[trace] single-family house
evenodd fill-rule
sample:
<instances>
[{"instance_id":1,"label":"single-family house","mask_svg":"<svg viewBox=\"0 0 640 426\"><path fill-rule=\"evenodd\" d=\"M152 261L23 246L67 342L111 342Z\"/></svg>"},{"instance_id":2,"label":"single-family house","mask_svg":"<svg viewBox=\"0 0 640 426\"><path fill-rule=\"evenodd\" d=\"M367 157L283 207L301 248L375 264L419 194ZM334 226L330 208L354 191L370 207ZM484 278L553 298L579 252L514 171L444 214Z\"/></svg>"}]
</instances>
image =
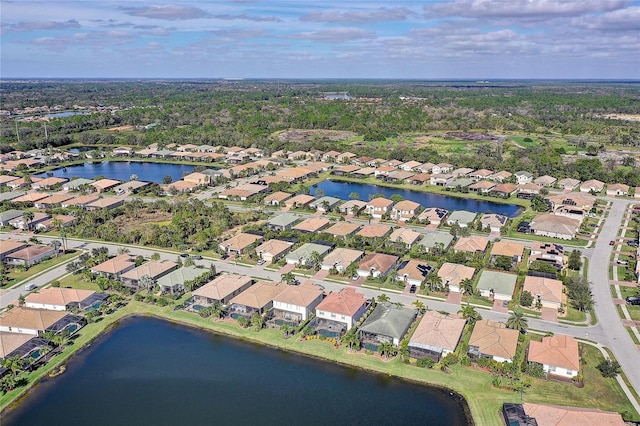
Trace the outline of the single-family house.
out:
<instances>
[{"instance_id":1,"label":"single-family house","mask_svg":"<svg viewBox=\"0 0 640 426\"><path fill-rule=\"evenodd\" d=\"M37 336L47 331L51 331L57 334L67 329L72 332L76 331L86 324L86 320L81 316L77 315L73 315L65 311L38 309L17 306L0 313L0 332L28 334L33 336Z\"/></svg>"},{"instance_id":2,"label":"single-family house","mask_svg":"<svg viewBox=\"0 0 640 426\"><path fill-rule=\"evenodd\" d=\"M414 160L410 160L400 165L399 167L403 170L408 172L418 170L419 167L423 164L419 162Z\"/></svg>"},{"instance_id":3,"label":"single-family house","mask_svg":"<svg viewBox=\"0 0 640 426\"><path fill-rule=\"evenodd\" d=\"M84 205L85 210L89 211L93 211L102 209L109 210L122 206L124 203L124 198L116 197L108 197L104 198L100 198L95 201L89 203Z\"/></svg>"},{"instance_id":4,"label":"single-family house","mask_svg":"<svg viewBox=\"0 0 640 426\"><path fill-rule=\"evenodd\" d=\"M478 169L480 170L471 171L473 172L469 173L469 177L478 181L482 180L487 179L492 175L494 174L494 172L490 170L484 169Z\"/></svg>"},{"instance_id":5,"label":"single-family house","mask_svg":"<svg viewBox=\"0 0 640 426\"><path fill-rule=\"evenodd\" d=\"M349 152L339 154L336 158L336 162L343 164L351 163L350 162L351 160L356 158L357 156L356 154Z\"/></svg>"},{"instance_id":6,"label":"single-family house","mask_svg":"<svg viewBox=\"0 0 640 426\"><path fill-rule=\"evenodd\" d=\"M350 200L338 206L338 211L343 214L350 215L358 215L362 210L366 208L367 203L365 201L355 200Z\"/></svg>"},{"instance_id":7,"label":"single-family house","mask_svg":"<svg viewBox=\"0 0 640 426\"><path fill-rule=\"evenodd\" d=\"M37 201L34 203L34 207L38 209L50 209L60 207L62 203L75 197L70 194L54 194L52 195Z\"/></svg>"},{"instance_id":8,"label":"single-family house","mask_svg":"<svg viewBox=\"0 0 640 426\"><path fill-rule=\"evenodd\" d=\"M346 248L336 248L324 258L321 265L321 269L326 270L336 269L339 273L343 273L351 264L359 260L364 256L364 251Z\"/></svg>"},{"instance_id":9,"label":"single-family house","mask_svg":"<svg viewBox=\"0 0 640 426\"><path fill-rule=\"evenodd\" d=\"M295 225L292 229L300 232L307 233L317 233L328 227L331 223L329 219L325 217L312 216Z\"/></svg>"},{"instance_id":10,"label":"single-family house","mask_svg":"<svg viewBox=\"0 0 640 426\"><path fill-rule=\"evenodd\" d=\"M527 418L535 420L537 426L567 426L582 425L623 426L627 425L619 412L610 412L587 408L579 407L573 407L525 403L523 405Z\"/></svg>"},{"instance_id":11,"label":"single-family house","mask_svg":"<svg viewBox=\"0 0 640 426\"><path fill-rule=\"evenodd\" d=\"M24 230L30 229L31 230L35 229L36 225L52 217L49 214L40 212L33 212L33 218L27 222L24 216L20 216L13 219L9 220L9 225L17 229Z\"/></svg>"},{"instance_id":12,"label":"single-family house","mask_svg":"<svg viewBox=\"0 0 640 426\"><path fill-rule=\"evenodd\" d=\"M219 248L226 253L229 254L243 255L245 253L246 249L257 242L261 242L264 238L260 235L242 232L233 237L220 243Z\"/></svg>"},{"instance_id":13,"label":"single-family house","mask_svg":"<svg viewBox=\"0 0 640 426\"><path fill-rule=\"evenodd\" d=\"M200 186L208 185L212 176L198 172L194 172L184 176L183 179L186 182L193 183Z\"/></svg>"},{"instance_id":14,"label":"single-family house","mask_svg":"<svg viewBox=\"0 0 640 426\"><path fill-rule=\"evenodd\" d=\"M431 174L429 173L418 173L420 174L416 174L410 178L408 180L409 183L415 185L422 185L428 183L430 183Z\"/></svg>"},{"instance_id":15,"label":"single-family house","mask_svg":"<svg viewBox=\"0 0 640 426\"><path fill-rule=\"evenodd\" d=\"M126 146L122 146L120 147L116 147L116 148L112 150L112 154L115 156L119 157L132 155L135 151L130 147Z\"/></svg>"},{"instance_id":16,"label":"single-family house","mask_svg":"<svg viewBox=\"0 0 640 426\"><path fill-rule=\"evenodd\" d=\"M580 368L580 359L578 343L576 339L570 336L559 334L552 336L546 336L540 341L531 340L528 347L527 356L528 363L537 363L543 365L543 371L548 374L565 378L572 379L578 375Z\"/></svg>"},{"instance_id":17,"label":"single-family house","mask_svg":"<svg viewBox=\"0 0 640 426\"><path fill-rule=\"evenodd\" d=\"M488 229L492 233L500 233L502 228L506 225L508 219L505 215L489 213L487 214L483 214L480 219L481 224L483 229Z\"/></svg>"},{"instance_id":18,"label":"single-family house","mask_svg":"<svg viewBox=\"0 0 640 426\"><path fill-rule=\"evenodd\" d=\"M530 292L534 299L534 303L539 303L544 307L555 309L559 309L564 302L563 285L562 281L549 278L534 276L526 276L524 281L523 290Z\"/></svg>"},{"instance_id":19,"label":"single-family house","mask_svg":"<svg viewBox=\"0 0 640 426\"><path fill-rule=\"evenodd\" d=\"M620 183L613 183L615 184L608 185L606 191L606 195L609 196L624 196L628 194L629 192L630 187L628 185Z\"/></svg>"},{"instance_id":20,"label":"single-family house","mask_svg":"<svg viewBox=\"0 0 640 426\"><path fill-rule=\"evenodd\" d=\"M358 265L357 274L362 277L370 277L374 278L386 276L396 265L399 260L399 256L377 253L371 253L366 255Z\"/></svg>"},{"instance_id":21,"label":"single-family house","mask_svg":"<svg viewBox=\"0 0 640 426\"><path fill-rule=\"evenodd\" d=\"M248 276L226 273L222 273L217 277L192 292L194 303L204 307L209 307L216 303L223 305L227 305L232 299L250 287L254 282L253 278Z\"/></svg>"},{"instance_id":22,"label":"single-family house","mask_svg":"<svg viewBox=\"0 0 640 426\"><path fill-rule=\"evenodd\" d=\"M136 267L134 256L124 253L111 258L101 263L90 268L90 271L95 274L107 277L107 278L116 279L123 273L131 270Z\"/></svg>"},{"instance_id":23,"label":"single-family house","mask_svg":"<svg viewBox=\"0 0 640 426\"><path fill-rule=\"evenodd\" d=\"M274 299L289 286L285 283L278 283L266 281L258 281L247 289L233 298L230 302L228 311L232 318L236 319L242 316L249 318L256 314L262 315L272 308Z\"/></svg>"},{"instance_id":24,"label":"single-family house","mask_svg":"<svg viewBox=\"0 0 640 426\"><path fill-rule=\"evenodd\" d=\"M288 253L294 243L288 241L284 241L275 239L270 239L272 240L267 241L256 247L256 253L260 258L265 260L267 263L271 263L276 262L287 253Z\"/></svg>"},{"instance_id":25,"label":"single-family house","mask_svg":"<svg viewBox=\"0 0 640 426\"><path fill-rule=\"evenodd\" d=\"M310 195L302 194L297 195L284 201L285 205L290 208L308 208L310 203L314 201L316 198Z\"/></svg>"},{"instance_id":26,"label":"single-family house","mask_svg":"<svg viewBox=\"0 0 640 426\"><path fill-rule=\"evenodd\" d=\"M85 209L87 205L88 205L99 200L100 196L96 194L90 194L86 195L81 195L65 201L60 204L64 208L75 206Z\"/></svg>"},{"instance_id":27,"label":"single-family house","mask_svg":"<svg viewBox=\"0 0 640 426\"><path fill-rule=\"evenodd\" d=\"M367 297L361 293L356 292L353 287L347 287L338 292L332 292L325 297L315 308L316 317L311 324L320 334L324 334L338 336L344 332L350 330L364 314L369 304Z\"/></svg>"},{"instance_id":28,"label":"single-family house","mask_svg":"<svg viewBox=\"0 0 640 426\"><path fill-rule=\"evenodd\" d=\"M530 228L536 236L538 235L567 240L571 240L575 238L580 225L580 221L572 218L553 214L544 214L534 218L530 223Z\"/></svg>"},{"instance_id":29,"label":"single-family house","mask_svg":"<svg viewBox=\"0 0 640 426\"><path fill-rule=\"evenodd\" d=\"M293 226L295 224L300 221L300 217L294 214L290 213L284 213L271 219L266 222L268 229L275 231L283 231L290 230Z\"/></svg>"},{"instance_id":30,"label":"single-family house","mask_svg":"<svg viewBox=\"0 0 640 426\"><path fill-rule=\"evenodd\" d=\"M435 173L430 176L429 182L431 185L440 186L448 186L453 182L454 178L452 174L439 173L435 174Z\"/></svg>"},{"instance_id":31,"label":"single-family house","mask_svg":"<svg viewBox=\"0 0 640 426\"><path fill-rule=\"evenodd\" d=\"M4 260L6 256L11 254L26 247L28 245L24 242L11 239L5 240L0 240L0 261Z\"/></svg>"},{"instance_id":32,"label":"single-family house","mask_svg":"<svg viewBox=\"0 0 640 426\"><path fill-rule=\"evenodd\" d=\"M512 362L516 352L518 342L519 330L507 329L505 324L488 320L482 320L476 322L475 326L470 338L468 353L473 359L482 358L487 358L492 359L498 362Z\"/></svg>"},{"instance_id":33,"label":"single-family house","mask_svg":"<svg viewBox=\"0 0 640 426\"><path fill-rule=\"evenodd\" d=\"M383 238L392 231L390 226L378 224L372 224L370 225L366 225L361 228L356 234L365 238Z\"/></svg>"},{"instance_id":34,"label":"single-family house","mask_svg":"<svg viewBox=\"0 0 640 426\"><path fill-rule=\"evenodd\" d=\"M292 197L292 194L286 192L280 191L267 195L264 199L264 204L274 206L279 206Z\"/></svg>"},{"instance_id":35,"label":"single-family house","mask_svg":"<svg viewBox=\"0 0 640 426\"><path fill-rule=\"evenodd\" d=\"M337 156L340 155L340 152L333 150L327 152L322 155L322 161L327 162L336 162Z\"/></svg>"},{"instance_id":36,"label":"single-family house","mask_svg":"<svg viewBox=\"0 0 640 426\"><path fill-rule=\"evenodd\" d=\"M441 279L444 286L449 288L449 291L462 293L461 284L464 280L472 280L475 273L475 269L467 266L453 263L445 262L438 271L437 274Z\"/></svg>"},{"instance_id":37,"label":"single-family house","mask_svg":"<svg viewBox=\"0 0 640 426\"><path fill-rule=\"evenodd\" d=\"M410 309L388 302L377 304L375 308L359 328L359 332L360 340L363 346L368 349L377 349L380 344L387 342L393 344L393 346L398 347L416 317L417 313L416 309Z\"/></svg>"},{"instance_id":38,"label":"single-family house","mask_svg":"<svg viewBox=\"0 0 640 426\"><path fill-rule=\"evenodd\" d=\"M288 286L273 299L273 319L291 323L297 325L310 318L311 314L314 313L315 309L322 301L324 297L324 293L322 289L310 282L306 282L296 286Z\"/></svg>"},{"instance_id":39,"label":"single-family house","mask_svg":"<svg viewBox=\"0 0 640 426\"><path fill-rule=\"evenodd\" d=\"M152 184L144 181L135 180L125 182L113 188L114 192L119 195L131 193L135 193L142 188L143 188Z\"/></svg>"},{"instance_id":40,"label":"single-family house","mask_svg":"<svg viewBox=\"0 0 640 426\"><path fill-rule=\"evenodd\" d=\"M391 219L401 221L406 221L410 220L414 218L418 212L420 208L420 204L409 200L404 200L395 204L392 209L391 214Z\"/></svg>"},{"instance_id":41,"label":"single-family house","mask_svg":"<svg viewBox=\"0 0 640 426\"><path fill-rule=\"evenodd\" d=\"M0 212L0 225L3 226L8 226L13 219L18 219L23 217L25 211L23 210L19 210L11 209L3 212Z\"/></svg>"},{"instance_id":42,"label":"single-family house","mask_svg":"<svg viewBox=\"0 0 640 426\"><path fill-rule=\"evenodd\" d=\"M476 217L476 213L471 212L462 210L456 210L450 214L446 221L448 226L452 226L456 224L461 228L465 228L471 226L474 221Z\"/></svg>"},{"instance_id":43,"label":"single-family house","mask_svg":"<svg viewBox=\"0 0 640 426\"><path fill-rule=\"evenodd\" d=\"M481 180L477 182L468 186L469 190L475 192L483 194L487 194L491 192L491 190L497 186L497 183L493 181L485 180Z\"/></svg>"},{"instance_id":44,"label":"single-family house","mask_svg":"<svg viewBox=\"0 0 640 426\"><path fill-rule=\"evenodd\" d=\"M398 228L393 231L389 237L389 240L394 243L398 243L403 244L407 248L411 248L415 244L422 238L422 234L408 228Z\"/></svg>"},{"instance_id":45,"label":"single-family house","mask_svg":"<svg viewBox=\"0 0 640 426\"><path fill-rule=\"evenodd\" d=\"M48 347L49 341L43 338L37 337L31 334L4 332L0 332L0 359L6 359L13 358L17 356L24 361L28 361L35 358L36 359L46 352L39 349ZM0 377L10 373L10 369L0 366Z\"/></svg>"},{"instance_id":46,"label":"single-family house","mask_svg":"<svg viewBox=\"0 0 640 426\"><path fill-rule=\"evenodd\" d=\"M603 190L605 185L604 182L595 179L591 179L582 183L580 186L580 192L593 193L599 193Z\"/></svg>"},{"instance_id":47,"label":"single-family house","mask_svg":"<svg viewBox=\"0 0 640 426\"><path fill-rule=\"evenodd\" d=\"M418 217L418 221L425 223L431 224L436 226L440 226L442 222L449 212L445 209L434 207L428 208L422 211Z\"/></svg>"},{"instance_id":48,"label":"single-family house","mask_svg":"<svg viewBox=\"0 0 640 426\"><path fill-rule=\"evenodd\" d=\"M355 223L344 221L339 221L327 229L324 230L325 233L338 237L346 237L353 234L358 230L359 230L361 225Z\"/></svg>"},{"instance_id":49,"label":"single-family house","mask_svg":"<svg viewBox=\"0 0 640 426\"><path fill-rule=\"evenodd\" d=\"M285 257L287 264L310 266L314 259L312 258L315 252L316 253L323 258L332 248L331 246L314 243L305 243L305 244L293 251L288 253Z\"/></svg>"},{"instance_id":50,"label":"single-family house","mask_svg":"<svg viewBox=\"0 0 640 426\"><path fill-rule=\"evenodd\" d=\"M444 251L448 249L453 241L454 237L449 233L434 231L436 232L425 232L423 239L418 243L423 246L427 252L431 252L432 250L443 253Z\"/></svg>"},{"instance_id":51,"label":"single-family house","mask_svg":"<svg viewBox=\"0 0 640 426\"><path fill-rule=\"evenodd\" d=\"M576 179L570 178L565 178L560 180L557 184L558 188L571 191L577 188L581 183L581 181Z\"/></svg>"},{"instance_id":52,"label":"single-family house","mask_svg":"<svg viewBox=\"0 0 640 426\"><path fill-rule=\"evenodd\" d=\"M56 251L55 249L48 245L34 244L36 245L30 245L6 255L4 259L6 263L17 266L21 266L30 267L39 262L55 255Z\"/></svg>"},{"instance_id":53,"label":"single-family house","mask_svg":"<svg viewBox=\"0 0 640 426\"><path fill-rule=\"evenodd\" d=\"M490 254L492 261L498 256L503 256L511 258L513 263L517 263L523 260L524 253L525 247L523 244L512 241L504 240L494 242Z\"/></svg>"},{"instance_id":54,"label":"single-family house","mask_svg":"<svg viewBox=\"0 0 640 426\"><path fill-rule=\"evenodd\" d=\"M403 261L399 266L394 280L403 282L407 285L412 286L412 285L419 286L424 282L429 272L433 270L431 266L414 259Z\"/></svg>"},{"instance_id":55,"label":"single-family house","mask_svg":"<svg viewBox=\"0 0 640 426\"><path fill-rule=\"evenodd\" d=\"M481 274L476 287L476 290L480 292L481 296L494 300L510 301L512 299L516 285L517 275L508 273L488 270L484 270Z\"/></svg>"},{"instance_id":56,"label":"single-family house","mask_svg":"<svg viewBox=\"0 0 640 426\"><path fill-rule=\"evenodd\" d=\"M544 261L555 265L559 271L563 269L565 263L564 246L554 243L536 242L532 242L530 254L528 259L529 265L534 261Z\"/></svg>"},{"instance_id":57,"label":"single-family house","mask_svg":"<svg viewBox=\"0 0 640 426\"><path fill-rule=\"evenodd\" d=\"M386 174L388 175L381 176L382 180L386 182L399 184L409 180L415 175L415 173L402 170L397 170Z\"/></svg>"},{"instance_id":58,"label":"single-family house","mask_svg":"<svg viewBox=\"0 0 640 426\"><path fill-rule=\"evenodd\" d=\"M204 269L193 266L186 266L175 270L157 279L156 283L159 287L161 292L166 293L173 294L181 292L185 290L184 282L194 280L209 272L207 269Z\"/></svg>"},{"instance_id":59,"label":"single-family house","mask_svg":"<svg viewBox=\"0 0 640 426\"><path fill-rule=\"evenodd\" d=\"M542 187L549 187L553 186L556 182L557 178L548 175L544 175L534 179L534 181L532 182Z\"/></svg>"},{"instance_id":60,"label":"single-family house","mask_svg":"<svg viewBox=\"0 0 640 426\"><path fill-rule=\"evenodd\" d=\"M266 185L257 184L249 183L245 183L232 188L226 189L218 194L218 198L227 199L238 199L242 201L248 200L250 198L267 192L271 189Z\"/></svg>"},{"instance_id":61,"label":"single-family house","mask_svg":"<svg viewBox=\"0 0 640 426\"><path fill-rule=\"evenodd\" d=\"M564 216L581 221L592 209L596 202L596 196L586 193L563 193L558 195L549 196L546 200L549 205L552 212L556 215Z\"/></svg>"},{"instance_id":62,"label":"single-family house","mask_svg":"<svg viewBox=\"0 0 640 426\"><path fill-rule=\"evenodd\" d=\"M99 192L107 191L112 188L120 184L121 182L117 180L109 179L104 178L97 181L92 182L90 185L92 186Z\"/></svg>"},{"instance_id":63,"label":"single-family house","mask_svg":"<svg viewBox=\"0 0 640 426\"><path fill-rule=\"evenodd\" d=\"M342 176L349 175L361 169L361 166L357 165L347 165L335 168L332 172L332 174L338 176Z\"/></svg>"},{"instance_id":64,"label":"single-family house","mask_svg":"<svg viewBox=\"0 0 640 426\"><path fill-rule=\"evenodd\" d=\"M52 310L59 311L64 311L73 307L89 306L85 302L97 293L91 290L87 290L57 287L50 287L42 289L37 292L32 292L25 297L25 305L27 308Z\"/></svg>"},{"instance_id":65,"label":"single-family house","mask_svg":"<svg viewBox=\"0 0 640 426\"><path fill-rule=\"evenodd\" d=\"M328 196L324 196L320 198L310 203L309 202L309 207L318 211L324 212L328 212L334 210L335 208L342 200L338 198Z\"/></svg>"},{"instance_id":66,"label":"single-family house","mask_svg":"<svg viewBox=\"0 0 640 426\"><path fill-rule=\"evenodd\" d=\"M504 198L508 198L514 194L517 190L517 186L513 184L507 183L504 183L497 185L490 190L489 193L492 196Z\"/></svg>"},{"instance_id":67,"label":"single-family house","mask_svg":"<svg viewBox=\"0 0 640 426\"><path fill-rule=\"evenodd\" d=\"M452 164L444 163L440 163L438 164L433 166L431 170L432 174L441 174L448 173L452 172L454 167Z\"/></svg>"},{"instance_id":68,"label":"single-family house","mask_svg":"<svg viewBox=\"0 0 640 426\"><path fill-rule=\"evenodd\" d=\"M382 216L391 211L394 203L392 200L380 197L370 200L366 205L366 212L375 218L382 218Z\"/></svg>"},{"instance_id":69,"label":"single-family house","mask_svg":"<svg viewBox=\"0 0 640 426\"><path fill-rule=\"evenodd\" d=\"M409 341L408 347L410 356L417 359L428 357L437 362L443 357L454 352L461 338L466 322L464 318L459 315L453 314L445 314L435 311L428 311L421 319Z\"/></svg>"},{"instance_id":70,"label":"single-family house","mask_svg":"<svg viewBox=\"0 0 640 426\"><path fill-rule=\"evenodd\" d=\"M471 178L470 174L475 170L473 169L464 167L453 170L451 173L454 177L455 178L467 177Z\"/></svg>"},{"instance_id":71,"label":"single-family house","mask_svg":"<svg viewBox=\"0 0 640 426\"><path fill-rule=\"evenodd\" d=\"M178 265L174 262L166 260L162 260L160 261L150 261L121 274L120 278L124 285L135 288L139 287L141 278L147 276L155 282L162 277L177 269Z\"/></svg>"},{"instance_id":72,"label":"single-family house","mask_svg":"<svg viewBox=\"0 0 640 426\"><path fill-rule=\"evenodd\" d=\"M525 184L518 184L516 190L517 194L517 198L530 200L536 195L540 195L541 187L534 183L530 182Z\"/></svg>"},{"instance_id":73,"label":"single-family house","mask_svg":"<svg viewBox=\"0 0 640 426\"><path fill-rule=\"evenodd\" d=\"M32 183L31 188L35 190L49 190L57 185L61 185L69 179L52 176L43 179L36 182Z\"/></svg>"},{"instance_id":74,"label":"single-family house","mask_svg":"<svg viewBox=\"0 0 640 426\"><path fill-rule=\"evenodd\" d=\"M467 237L461 237L456 243L454 247L454 252L479 253L484 253L486 249L489 244L489 240L485 237L477 236L471 236Z\"/></svg>"},{"instance_id":75,"label":"single-family house","mask_svg":"<svg viewBox=\"0 0 640 426\"><path fill-rule=\"evenodd\" d=\"M516 183L523 185L521 184L531 183L533 180L533 176L530 172L524 171L519 171L515 173Z\"/></svg>"}]
</instances>

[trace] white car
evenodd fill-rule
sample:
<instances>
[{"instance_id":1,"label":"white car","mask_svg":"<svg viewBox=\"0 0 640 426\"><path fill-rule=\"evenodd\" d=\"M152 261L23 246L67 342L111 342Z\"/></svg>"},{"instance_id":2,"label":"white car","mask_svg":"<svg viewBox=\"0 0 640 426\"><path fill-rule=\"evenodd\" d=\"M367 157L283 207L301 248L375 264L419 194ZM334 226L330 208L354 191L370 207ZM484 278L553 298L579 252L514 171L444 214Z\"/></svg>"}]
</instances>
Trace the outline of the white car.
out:
<instances>
[{"instance_id":1,"label":"white car","mask_svg":"<svg viewBox=\"0 0 640 426\"><path fill-rule=\"evenodd\" d=\"M36 289L36 285L32 283L30 284L25 285L25 290L27 291L31 291L35 289Z\"/></svg>"}]
</instances>

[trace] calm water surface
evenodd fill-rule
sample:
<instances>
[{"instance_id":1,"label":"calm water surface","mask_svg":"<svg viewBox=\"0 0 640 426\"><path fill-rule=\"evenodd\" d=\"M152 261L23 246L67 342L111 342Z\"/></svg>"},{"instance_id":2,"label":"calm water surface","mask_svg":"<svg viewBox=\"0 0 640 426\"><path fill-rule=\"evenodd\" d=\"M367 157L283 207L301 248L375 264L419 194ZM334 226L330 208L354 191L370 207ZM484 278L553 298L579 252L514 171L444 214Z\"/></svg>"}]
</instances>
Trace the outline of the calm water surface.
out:
<instances>
[{"instance_id":1,"label":"calm water surface","mask_svg":"<svg viewBox=\"0 0 640 426\"><path fill-rule=\"evenodd\" d=\"M370 425L374 424L403 425L466 425L468 421L462 406L464 402L439 389L416 385L240 341L156 319L146 318L130 318L120 323L118 328L102 337L68 363L68 369L62 376L44 382L16 408L3 417L2 425L93 425Z\"/></svg>"},{"instance_id":2,"label":"calm water surface","mask_svg":"<svg viewBox=\"0 0 640 426\"><path fill-rule=\"evenodd\" d=\"M95 163L85 163L81 165L69 166L65 168L56 169L51 172L54 176L67 178L78 177L92 179L97 176L103 176L110 179L114 179L124 181L129 181L132 174L136 174L141 181L162 183L164 176L170 175L174 181L179 180L185 175L193 172L195 166L180 164L152 163L138 162L113 162L106 161Z\"/></svg>"},{"instance_id":3,"label":"calm water surface","mask_svg":"<svg viewBox=\"0 0 640 426\"><path fill-rule=\"evenodd\" d=\"M512 204L504 204L487 201L453 197L437 194L365 184L359 183L326 180L316 185L318 186L310 189L313 196L317 189L321 189L327 196L331 196L347 200L352 192L358 193L361 200L367 201L370 195L381 193L386 199L395 194L399 194L405 199L419 203L424 207L437 207L446 209L450 211L459 210L465 210L478 213L485 213L489 212L502 214L509 217L514 217L520 214L522 211L520 207Z\"/></svg>"}]
</instances>

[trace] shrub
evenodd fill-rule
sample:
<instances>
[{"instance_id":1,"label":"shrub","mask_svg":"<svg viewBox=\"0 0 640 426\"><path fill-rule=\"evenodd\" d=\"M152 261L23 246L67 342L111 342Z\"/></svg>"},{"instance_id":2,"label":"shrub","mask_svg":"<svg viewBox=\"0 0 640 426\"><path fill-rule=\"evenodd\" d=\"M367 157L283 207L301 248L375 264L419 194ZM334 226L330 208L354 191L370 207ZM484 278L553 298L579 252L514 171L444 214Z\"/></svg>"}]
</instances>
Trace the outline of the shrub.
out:
<instances>
[{"instance_id":1,"label":"shrub","mask_svg":"<svg viewBox=\"0 0 640 426\"><path fill-rule=\"evenodd\" d=\"M525 307L529 307L532 305L533 301L533 296L531 292L527 291L523 291L520 300L520 305Z\"/></svg>"},{"instance_id":2,"label":"shrub","mask_svg":"<svg viewBox=\"0 0 640 426\"><path fill-rule=\"evenodd\" d=\"M529 363L526 368L526 373L531 376L537 378L541 378L544 376L544 372L542 364L536 363Z\"/></svg>"},{"instance_id":3,"label":"shrub","mask_svg":"<svg viewBox=\"0 0 640 426\"><path fill-rule=\"evenodd\" d=\"M51 287L58 288L59 288L61 284L60 281L56 280L51 283Z\"/></svg>"},{"instance_id":4,"label":"shrub","mask_svg":"<svg viewBox=\"0 0 640 426\"><path fill-rule=\"evenodd\" d=\"M425 357L417 360L416 365L420 367L433 368L434 364L435 366L435 362L432 358L428 357Z\"/></svg>"},{"instance_id":5,"label":"shrub","mask_svg":"<svg viewBox=\"0 0 640 426\"><path fill-rule=\"evenodd\" d=\"M613 378L617 376L620 372L620 366L617 362L607 359L598 364L596 368L600 371L603 377L609 378Z\"/></svg>"}]
</instances>

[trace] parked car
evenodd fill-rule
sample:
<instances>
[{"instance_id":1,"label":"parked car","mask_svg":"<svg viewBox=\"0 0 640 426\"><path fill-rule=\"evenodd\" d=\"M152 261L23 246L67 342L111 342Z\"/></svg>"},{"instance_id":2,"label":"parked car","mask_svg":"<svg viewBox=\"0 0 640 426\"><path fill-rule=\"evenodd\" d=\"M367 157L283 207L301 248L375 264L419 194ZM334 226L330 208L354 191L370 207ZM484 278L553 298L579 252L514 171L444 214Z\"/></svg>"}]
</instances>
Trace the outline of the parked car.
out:
<instances>
[{"instance_id":1,"label":"parked car","mask_svg":"<svg viewBox=\"0 0 640 426\"><path fill-rule=\"evenodd\" d=\"M613 241L612 239L609 243L610 246L613 246L615 243L614 239Z\"/></svg>"},{"instance_id":2,"label":"parked car","mask_svg":"<svg viewBox=\"0 0 640 426\"><path fill-rule=\"evenodd\" d=\"M352 277L352 281L357 281L359 278L359 276L357 275L353 275Z\"/></svg>"},{"instance_id":3,"label":"parked car","mask_svg":"<svg viewBox=\"0 0 640 426\"><path fill-rule=\"evenodd\" d=\"M411 285L409 292L412 294L415 294L417 290L417 286L415 285Z\"/></svg>"},{"instance_id":4,"label":"parked car","mask_svg":"<svg viewBox=\"0 0 640 426\"><path fill-rule=\"evenodd\" d=\"M180 256L180 257L185 258L189 257L189 255L185 253L181 253Z\"/></svg>"},{"instance_id":5,"label":"parked car","mask_svg":"<svg viewBox=\"0 0 640 426\"><path fill-rule=\"evenodd\" d=\"M25 289L26 291L30 291L36 289L36 285L32 283L30 284L25 285Z\"/></svg>"},{"instance_id":6,"label":"parked car","mask_svg":"<svg viewBox=\"0 0 640 426\"><path fill-rule=\"evenodd\" d=\"M226 254L222 254L221 257L221 259L224 260L230 257L229 256L229 255L225 253Z\"/></svg>"},{"instance_id":7,"label":"parked car","mask_svg":"<svg viewBox=\"0 0 640 426\"><path fill-rule=\"evenodd\" d=\"M267 262L263 259L259 259L256 264L258 265L262 265L266 263Z\"/></svg>"},{"instance_id":8,"label":"parked car","mask_svg":"<svg viewBox=\"0 0 640 426\"><path fill-rule=\"evenodd\" d=\"M634 240L630 240L632 241L628 241L627 244L628 245L632 247L638 247L638 241Z\"/></svg>"},{"instance_id":9,"label":"parked car","mask_svg":"<svg viewBox=\"0 0 640 426\"><path fill-rule=\"evenodd\" d=\"M196 260L201 260L204 258L200 255L195 255L194 258Z\"/></svg>"},{"instance_id":10,"label":"parked car","mask_svg":"<svg viewBox=\"0 0 640 426\"><path fill-rule=\"evenodd\" d=\"M617 264L622 265L626 265L624 266L628 265L628 261L624 260L617 260Z\"/></svg>"},{"instance_id":11,"label":"parked car","mask_svg":"<svg viewBox=\"0 0 640 426\"><path fill-rule=\"evenodd\" d=\"M625 300L626 300L627 304L631 305L640 306L640 297L631 296L627 296Z\"/></svg>"}]
</instances>

